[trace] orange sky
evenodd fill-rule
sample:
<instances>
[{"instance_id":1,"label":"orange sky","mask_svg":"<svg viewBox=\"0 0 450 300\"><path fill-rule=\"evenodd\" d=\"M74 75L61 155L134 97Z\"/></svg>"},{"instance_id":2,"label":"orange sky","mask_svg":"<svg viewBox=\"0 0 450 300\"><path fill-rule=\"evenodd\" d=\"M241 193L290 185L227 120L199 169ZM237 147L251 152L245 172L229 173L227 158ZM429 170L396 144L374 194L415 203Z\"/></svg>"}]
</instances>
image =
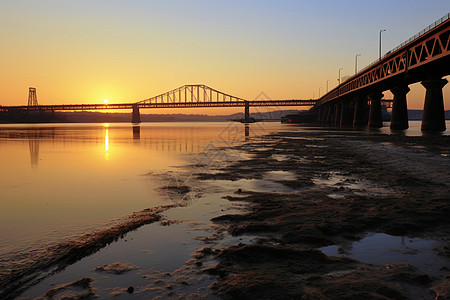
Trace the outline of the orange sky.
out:
<instances>
[{"instance_id":1,"label":"orange sky","mask_svg":"<svg viewBox=\"0 0 450 300\"><path fill-rule=\"evenodd\" d=\"M271 99L309 99L325 92L328 79L330 89L337 85L338 69L343 67L342 76L353 74L355 53L361 53L358 66L362 68L378 57L378 29L385 28L383 35L383 53L393 48L450 11L450 2L446 0L421 1L401 0L397 1L383 0L378 1L352 0L338 2L329 0L311 1L213 1L199 0L193 3L179 0L161 1L115 0L107 1L5 0L0 3L0 38L2 42L0 61L0 105L26 105L29 87L36 87L39 104L59 104L102 103L105 98L111 103L134 102L154 96L186 84L203 84L232 95L251 100L264 91ZM424 88L415 84L408 96L408 108L419 109L423 107ZM217 109L155 110L154 113L192 113L225 114L242 109ZM450 84L444 89L445 105L449 109Z\"/></svg>"}]
</instances>

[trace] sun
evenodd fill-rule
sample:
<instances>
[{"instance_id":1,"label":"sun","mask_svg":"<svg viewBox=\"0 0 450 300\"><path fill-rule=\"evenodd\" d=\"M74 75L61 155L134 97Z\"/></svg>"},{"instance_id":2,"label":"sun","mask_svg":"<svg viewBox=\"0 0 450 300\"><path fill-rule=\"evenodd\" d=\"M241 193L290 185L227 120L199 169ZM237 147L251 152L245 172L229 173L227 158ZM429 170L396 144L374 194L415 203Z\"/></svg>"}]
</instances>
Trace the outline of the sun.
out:
<instances>
[{"instance_id":1,"label":"sun","mask_svg":"<svg viewBox=\"0 0 450 300\"><path fill-rule=\"evenodd\" d=\"M105 99L103 100L104 104L108 104L109 100L108 102L108 99Z\"/></svg>"}]
</instances>

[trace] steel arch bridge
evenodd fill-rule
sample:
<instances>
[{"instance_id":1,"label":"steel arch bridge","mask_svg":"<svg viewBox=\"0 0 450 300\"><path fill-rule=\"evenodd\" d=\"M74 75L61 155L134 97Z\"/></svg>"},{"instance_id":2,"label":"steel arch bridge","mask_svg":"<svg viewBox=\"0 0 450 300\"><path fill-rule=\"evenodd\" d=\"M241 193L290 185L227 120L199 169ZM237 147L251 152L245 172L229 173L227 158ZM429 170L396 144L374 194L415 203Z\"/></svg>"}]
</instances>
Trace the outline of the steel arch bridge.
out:
<instances>
[{"instance_id":1,"label":"steel arch bridge","mask_svg":"<svg viewBox=\"0 0 450 300\"><path fill-rule=\"evenodd\" d=\"M0 111L24 110L29 111L51 110L56 111L102 110L123 109L133 109L133 107L138 107L143 109L150 108L175 108L198 107L223 107L256 106L315 106L316 100L310 99L306 100L290 99L284 99L248 100L230 95L219 91L202 84L196 84L194 85L185 85L162 94L136 102L126 103L92 104L74 104L38 105L36 100L34 105L12 106L0 106Z\"/></svg>"},{"instance_id":2,"label":"steel arch bridge","mask_svg":"<svg viewBox=\"0 0 450 300\"><path fill-rule=\"evenodd\" d=\"M269 99L263 100L248 100L225 93L202 84L192 84L190 85L184 85L180 87L156 96L136 102L128 103L106 104L72 104L50 105L37 105L36 89L32 87L34 100L31 104L22 106L0 106L0 112L8 112L14 114L33 111L78 111L101 110L132 109L132 123L140 123L140 109L163 108L191 108L214 107L245 107L245 120L249 121L249 106L273 106L306 106L313 107L317 101L312 99L306 100L292 99L288 100L284 99L276 100Z\"/></svg>"},{"instance_id":3,"label":"steel arch bridge","mask_svg":"<svg viewBox=\"0 0 450 300\"><path fill-rule=\"evenodd\" d=\"M202 84L197 84L193 85L185 85L162 94L137 102L139 104L175 103L196 103L203 102L201 103L214 102L218 103L235 102L245 102L246 100L241 98L230 95L219 91Z\"/></svg>"}]
</instances>

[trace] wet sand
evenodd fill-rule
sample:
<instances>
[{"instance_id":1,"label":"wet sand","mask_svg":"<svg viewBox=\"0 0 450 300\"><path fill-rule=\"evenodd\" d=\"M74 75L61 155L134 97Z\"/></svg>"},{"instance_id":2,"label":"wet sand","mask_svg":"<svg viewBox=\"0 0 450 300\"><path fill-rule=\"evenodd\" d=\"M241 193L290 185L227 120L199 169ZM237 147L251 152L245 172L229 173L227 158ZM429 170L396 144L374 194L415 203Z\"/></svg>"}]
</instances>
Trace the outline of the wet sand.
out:
<instances>
[{"instance_id":1,"label":"wet sand","mask_svg":"<svg viewBox=\"0 0 450 300\"><path fill-rule=\"evenodd\" d=\"M221 299L450 299L450 195L450 137L437 135L418 137L379 134L372 132L354 132L317 130L278 133L252 139L244 144L222 150L242 159L233 159L226 162L201 160L180 170L172 184L161 188L174 198L174 208L158 210L142 224L159 221L129 233L115 236L118 241L104 250L88 247L69 263L95 252L67 275L63 273L51 289L39 287L41 299L55 299L68 293L84 299L132 297L138 299L158 298ZM174 239L173 248L146 250L159 235L166 239ZM219 157L215 149L206 158ZM132 231L138 227L133 222ZM167 263L174 259L181 262Z\"/></svg>"},{"instance_id":2,"label":"wet sand","mask_svg":"<svg viewBox=\"0 0 450 300\"><path fill-rule=\"evenodd\" d=\"M279 183L297 190L296 192L268 192L248 191L244 185L227 197L230 201L252 203L251 208L243 214L228 214L213 218L214 222L227 228L230 234L238 236L250 234L262 237L253 245L239 244L217 250L213 253L220 263L206 271L219 277L211 287L213 293L224 299L450 299L450 159L450 138L445 136L406 137L401 135L383 135L363 133L327 132L319 131L311 133L302 132L273 134L255 143L248 143L236 148L254 154L252 158L218 170L216 174L198 174L199 179L246 181L262 179L267 172L280 174ZM436 256L433 268L418 268L419 263L406 263L401 260L383 264L378 264L352 259L352 244L373 233L435 242L430 250ZM327 256L318 249L335 245L338 249L336 256ZM389 262L389 256L374 252L375 257ZM294 180L286 174L294 175Z\"/></svg>"}]
</instances>

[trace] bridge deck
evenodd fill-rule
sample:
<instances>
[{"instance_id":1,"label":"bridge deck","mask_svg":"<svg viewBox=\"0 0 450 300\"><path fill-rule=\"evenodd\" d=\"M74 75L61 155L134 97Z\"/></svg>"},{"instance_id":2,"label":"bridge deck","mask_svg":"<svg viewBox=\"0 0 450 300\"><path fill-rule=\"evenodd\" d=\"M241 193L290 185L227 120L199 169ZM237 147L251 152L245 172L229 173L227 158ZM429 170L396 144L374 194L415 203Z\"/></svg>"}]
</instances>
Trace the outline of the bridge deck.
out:
<instances>
[{"instance_id":1,"label":"bridge deck","mask_svg":"<svg viewBox=\"0 0 450 300\"><path fill-rule=\"evenodd\" d=\"M191 102L169 103L131 103L109 104L78 104L56 105L17 106L0 106L0 111L17 110L25 110L36 111L43 110L66 111L73 111L104 110L127 109L132 109L134 104L135 105L142 109L165 108L190 108L213 107L244 107L246 102L247 101L223 101L221 102ZM315 100L297 100L294 99L290 100L268 100L248 101L249 106L312 106L315 104Z\"/></svg>"},{"instance_id":2,"label":"bridge deck","mask_svg":"<svg viewBox=\"0 0 450 300\"><path fill-rule=\"evenodd\" d=\"M442 77L450 74L450 14L448 14L409 40L389 52L382 58L376 61L326 94L317 101L315 107L353 93L363 91L369 89L382 91L390 88L398 82L410 84L418 82L423 80L427 77Z\"/></svg>"}]
</instances>

